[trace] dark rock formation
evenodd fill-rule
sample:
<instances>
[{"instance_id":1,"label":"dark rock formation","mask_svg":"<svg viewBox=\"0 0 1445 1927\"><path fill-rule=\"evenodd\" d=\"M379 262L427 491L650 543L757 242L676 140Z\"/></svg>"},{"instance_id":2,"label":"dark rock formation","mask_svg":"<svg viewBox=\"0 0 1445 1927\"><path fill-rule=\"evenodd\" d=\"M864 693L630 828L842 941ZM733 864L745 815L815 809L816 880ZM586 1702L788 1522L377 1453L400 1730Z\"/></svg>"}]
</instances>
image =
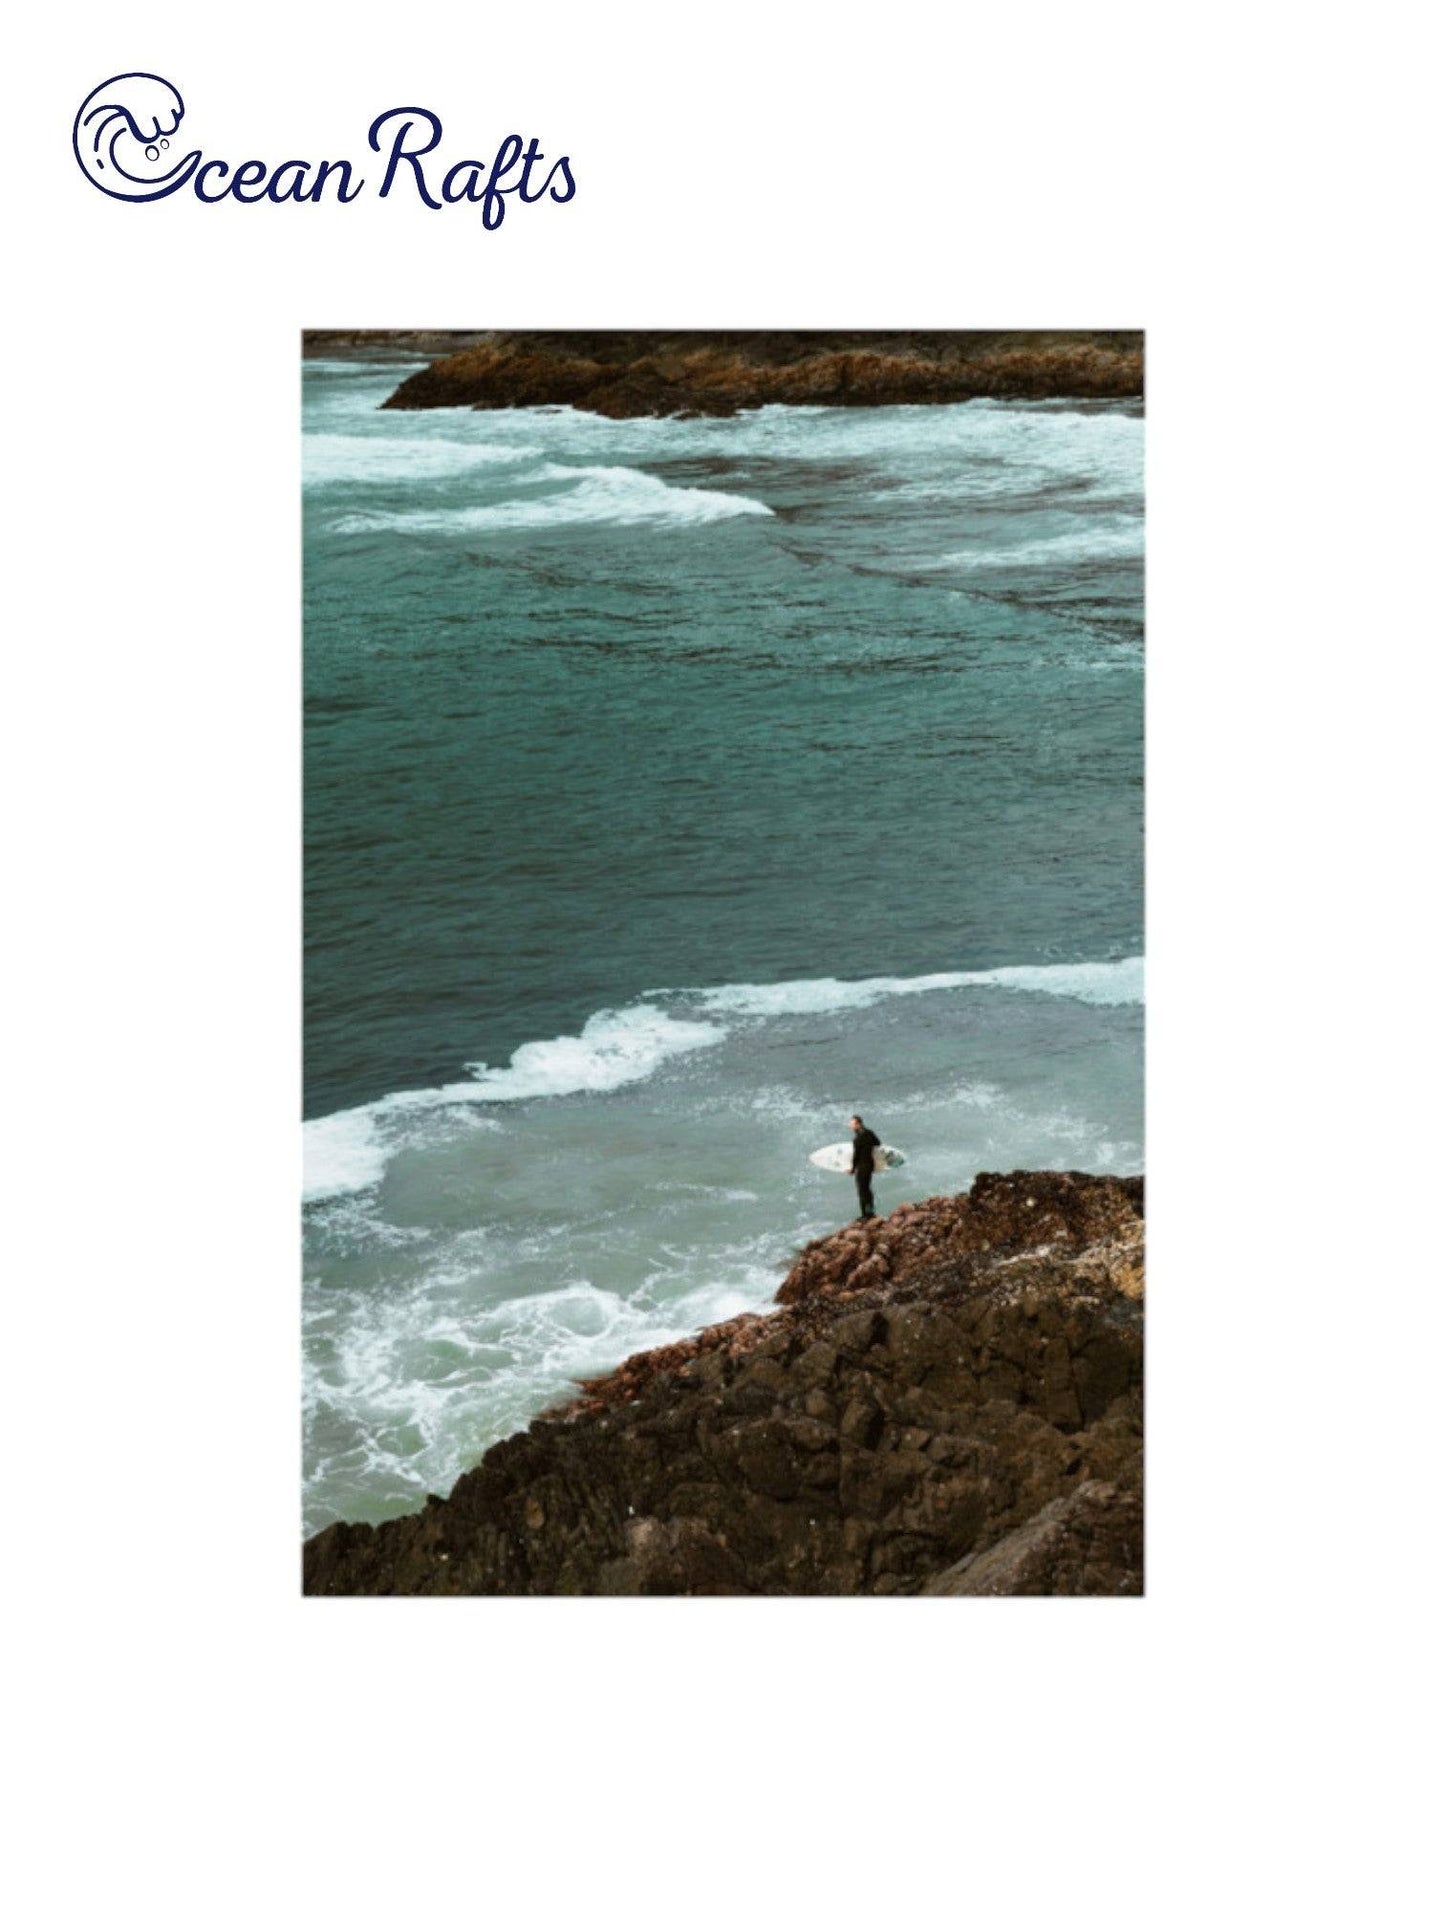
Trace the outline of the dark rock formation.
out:
<instances>
[{"instance_id":1,"label":"dark rock formation","mask_svg":"<svg viewBox=\"0 0 1445 1927\"><path fill-rule=\"evenodd\" d=\"M862 332L695 331L580 332L495 332L409 376L384 406L398 409L462 406L484 409L563 404L614 418L678 414L726 415L770 403L852 406L952 402L976 398L1137 397L1143 393L1143 336L1129 331Z\"/></svg>"},{"instance_id":2,"label":"dark rock formation","mask_svg":"<svg viewBox=\"0 0 1445 1927\"><path fill-rule=\"evenodd\" d=\"M782 1284L778 1313L732 1320L676 1345L638 1356L486 1454L445 1499L381 1526L334 1524L304 1546L307 1593L880 1594L1141 1593L1143 1181L1048 1172L979 1177L969 1195L933 1199L809 1244Z\"/></svg>"},{"instance_id":3,"label":"dark rock formation","mask_svg":"<svg viewBox=\"0 0 1445 1927\"><path fill-rule=\"evenodd\" d=\"M1087 1479L1071 1492L1052 1501L1030 1520L982 1553L970 1553L948 1571L925 1582L920 1591L929 1596L1090 1595L1142 1592L1142 1496L1136 1484L1128 1488Z\"/></svg>"},{"instance_id":4,"label":"dark rock formation","mask_svg":"<svg viewBox=\"0 0 1445 1927\"><path fill-rule=\"evenodd\" d=\"M412 357L450 355L489 338L485 331L458 330L307 329L302 334L302 359L322 358L363 359L407 356Z\"/></svg>"}]
</instances>

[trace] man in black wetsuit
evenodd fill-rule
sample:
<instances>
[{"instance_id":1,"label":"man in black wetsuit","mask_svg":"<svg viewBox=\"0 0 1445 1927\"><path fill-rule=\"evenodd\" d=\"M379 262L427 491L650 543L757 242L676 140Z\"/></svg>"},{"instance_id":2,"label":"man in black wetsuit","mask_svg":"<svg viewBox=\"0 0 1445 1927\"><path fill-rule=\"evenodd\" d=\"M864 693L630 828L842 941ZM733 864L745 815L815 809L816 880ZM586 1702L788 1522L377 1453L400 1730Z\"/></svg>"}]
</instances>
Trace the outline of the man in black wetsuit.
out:
<instances>
[{"instance_id":1,"label":"man in black wetsuit","mask_svg":"<svg viewBox=\"0 0 1445 1927\"><path fill-rule=\"evenodd\" d=\"M853 1154L852 1171L857 1189L860 1208L859 1221L875 1216L872 1188L873 1163L874 1153L882 1141L864 1123L860 1116L854 1115L850 1120L853 1137Z\"/></svg>"}]
</instances>

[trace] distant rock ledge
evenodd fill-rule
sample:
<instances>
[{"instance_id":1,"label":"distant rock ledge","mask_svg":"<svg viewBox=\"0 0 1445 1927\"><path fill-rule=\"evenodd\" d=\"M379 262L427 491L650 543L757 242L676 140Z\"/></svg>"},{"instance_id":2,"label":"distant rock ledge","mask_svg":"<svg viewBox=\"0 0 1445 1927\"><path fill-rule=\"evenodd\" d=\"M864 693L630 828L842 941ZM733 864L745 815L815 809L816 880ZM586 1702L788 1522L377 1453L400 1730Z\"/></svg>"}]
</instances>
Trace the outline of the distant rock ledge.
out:
<instances>
[{"instance_id":1,"label":"distant rock ledge","mask_svg":"<svg viewBox=\"0 0 1445 1927\"><path fill-rule=\"evenodd\" d=\"M380 358L416 358L445 356L490 338L486 331L437 330L309 329L302 333L302 359L321 359L366 360Z\"/></svg>"},{"instance_id":2,"label":"distant rock ledge","mask_svg":"<svg viewBox=\"0 0 1445 1927\"><path fill-rule=\"evenodd\" d=\"M767 331L491 332L436 359L404 380L384 406L398 410L464 406L480 409L565 405L612 418L672 415L724 416L770 403L857 406L955 402L984 397L1016 399L1142 397L1144 377L1144 336L1134 331L1014 331ZM392 345L386 336L372 333L364 344L374 351ZM422 336L393 338L420 350Z\"/></svg>"},{"instance_id":3,"label":"distant rock ledge","mask_svg":"<svg viewBox=\"0 0 1445 1927\"><path fill-rule=\"evenodd\" d=\"M783 1281L774 1314L743 1316L630 1360L486 1455L444 1499L430 1498L421 1512L377 1526L335 1524L305 1543L302 1581L307 1594L689 1594L1136 1595L1142 1592L1143 1179L1038 1172L980 1176L969 1193L930 1199L809 1243Z\"/></svg>"}]
</instances>

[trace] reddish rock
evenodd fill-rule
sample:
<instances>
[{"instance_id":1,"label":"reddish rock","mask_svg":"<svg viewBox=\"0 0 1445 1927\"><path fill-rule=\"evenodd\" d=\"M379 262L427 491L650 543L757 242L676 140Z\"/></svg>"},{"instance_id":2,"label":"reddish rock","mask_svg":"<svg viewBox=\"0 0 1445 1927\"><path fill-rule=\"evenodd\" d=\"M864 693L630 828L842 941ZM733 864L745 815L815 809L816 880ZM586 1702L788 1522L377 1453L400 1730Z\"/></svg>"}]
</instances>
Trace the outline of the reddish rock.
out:
<instances>
[{"instance_id":1,"label":"reddish rock","mask_svg":"<svg viewBox=\"0 0 1445 1927\"><path fill-rule=\"evenodd\" d=\"M953 402L976 398L1137 397L1143 393L1143 336L1133 331L830 331L794 333L776 331L494 332L408 376L385 405L397 409L466 406L482 409L567 405L612 418L660 415L727 415L768 404L863 406Z\"/></svg>"}]
</instances>

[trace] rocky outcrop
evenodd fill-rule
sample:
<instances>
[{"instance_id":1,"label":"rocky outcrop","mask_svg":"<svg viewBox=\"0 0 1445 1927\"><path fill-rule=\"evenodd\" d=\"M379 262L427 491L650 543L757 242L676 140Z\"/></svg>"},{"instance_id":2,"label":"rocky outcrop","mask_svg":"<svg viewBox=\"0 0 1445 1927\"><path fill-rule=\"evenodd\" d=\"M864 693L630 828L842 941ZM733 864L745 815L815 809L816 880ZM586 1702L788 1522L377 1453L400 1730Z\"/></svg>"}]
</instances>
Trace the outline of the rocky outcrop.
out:
<instances>
[{"instance_id":1,"label":"rocky outcrop","mask_svg":"<svg viewBox=\"0 0 1445 1927\"><path fill-rule=\"evenodd\" d=\"M676 1345L637 1356L487 1454L445 1499L378 1527L334 1524L303 1549L307 1593L919 1594L1138 1593L1142 1591L1143 1182L1055 1172L981 1176L967 1195L931 1199L809 1244L786 1276L775 1313L732 1320Z\"/></svg>"},{"instance_id":2,"label":"rocky outcrop","mask_svg":"<svg viewBox=\"0 0 1445 1927\"><path fill-rule=\"evenodd\" d=\"M866 332L862 331L648 331L644 332L494 332L405 379L384 406L401 409L465 406L486 409L562 404L613 418L682 414L723 416L770 403L853 406L954 402L983 397L1023 399L1142 396L1143 336L1129 331Z\"/></svg>"},{"instance_id":3,"label":"rocky outcrop","mask_svg":"<svg viewBox=\"0 0 1445 1927\"><path fill-rule=\"evenodd\" d=\"M1071 1492L1050 1502L1031 1519L984 1552L966 1554L958 1564L920 1587L923 1594L933 1596L1090 1595L1142 1593L1142 1495L1136 1486L1124 1488L1098 1480L1085 1480Z\"/></svg>"},{"instance_id":4,"label":"rocky outcrop","mask_svg":"<svg viewBox=\"0 0 1445 1927\"><path fill-rule=\"evenodd\" d=\"M307 329L302 334L302 359L330 358L361 359L390 356L429 357L450 355L491 337L484 331L468 330Z\"/></svg>"}]
</instances>

